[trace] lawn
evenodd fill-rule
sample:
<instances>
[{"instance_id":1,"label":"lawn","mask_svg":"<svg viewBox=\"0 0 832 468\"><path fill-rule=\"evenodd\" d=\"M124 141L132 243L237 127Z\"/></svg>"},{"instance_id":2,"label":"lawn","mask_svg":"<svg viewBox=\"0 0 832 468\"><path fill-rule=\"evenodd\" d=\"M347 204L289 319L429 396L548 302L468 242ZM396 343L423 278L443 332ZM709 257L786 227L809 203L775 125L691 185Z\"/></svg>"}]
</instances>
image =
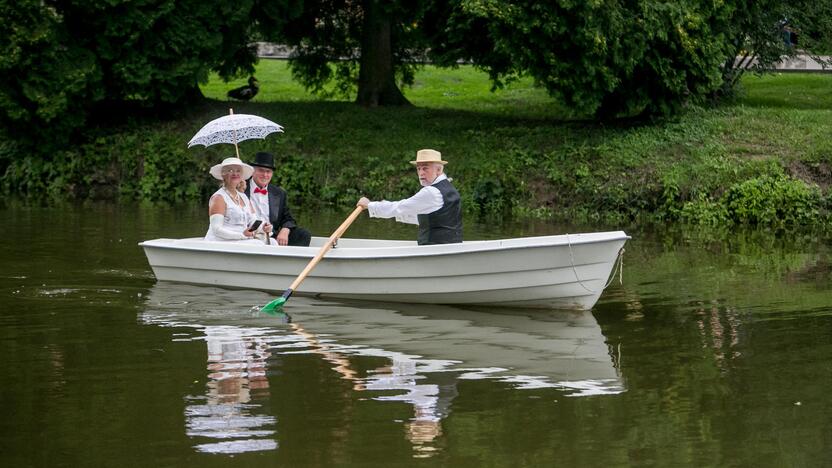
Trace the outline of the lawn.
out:
<instances>
[{"instance_id":1,"label":"lawn","mask_svg":"<svg viewBox=\"0 0 832 468\"><path fill-rule=\"evenodd\" d=\"M528 77L509 84L504 89L493 90L487 74L472 67L463 65L455 69L443 69L431 66L424 67L417 73L414 85L403 89L406 96L415 106L442 109L454 109L538 118L561 119L570 114L567 109L557 105L542 88L536 87ZM743 77L741 93L735 105L751 107L817 110L832 110L832 73L779 73L760 75L749 73ZM256 75L262 86L254 102L305 101L319 101L316 97L310 94L299 84L291 79L287 60L262 59L257 68ZM226 100L225 93L230 89L246 84L246 77L226 83L214 76L202 89L206 97L218 100Z\"/></svg>"},{"instance_id":2,"label":"lawn","mask_svg":"<svg viewBox=\"0 0 832 468\"><path fill-rule=\"evenodd\" d=\"M743 84L746 91L739 101L740 105L752 107L812 110L832 110L832 73L790 73L769 74L760 76L751 74L744 77Z\"/></svg>"},{"instance_id":3,"label":"lawn","mask_svg":"<svg viewBox=\"0 0 832 468\"><path fill-rule=\"evenodd\" d=\"M453 109L534 118L560 118L567 113L563 108L556 106L543 89L535 87L530 79L523 79L495 92L491 91L491 84L486 73L477 70L470 66L461 66L455 69L443 69L427 65L417 73L414 85L403 89L405 95L414 106L438 109ZM265 59L260 61L255 75L260 83L260 91L253 102L282 102L321 101L291 79L287 61L281 60ZM215 76L202 89L206 97L219 100L226 100L225 93L230 89L246 84L246 77L226 84Z\"/></svg>"}]
</instances>

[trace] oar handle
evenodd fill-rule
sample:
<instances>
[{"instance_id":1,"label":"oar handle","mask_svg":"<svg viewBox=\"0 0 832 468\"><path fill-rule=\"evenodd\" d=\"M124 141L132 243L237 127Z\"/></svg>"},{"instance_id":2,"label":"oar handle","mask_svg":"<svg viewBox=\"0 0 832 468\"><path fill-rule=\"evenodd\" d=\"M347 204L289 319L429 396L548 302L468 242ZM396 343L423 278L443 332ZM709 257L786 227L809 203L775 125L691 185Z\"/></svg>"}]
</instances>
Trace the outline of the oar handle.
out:
<instances>
[{"instance_id":1,"label":"oar handle","mask_svg":"<svg viewBox=\"0 0 832 468\"><path fill-rule=\"evenodd\" d=\"M294 291L302 282L311 271L340 237L360 214L364 210L364 206L357 206L354 210L340 226L336 229L313 259L309 262L305 268L290 286L287 291Z\"/></svg>"}]
</instances>

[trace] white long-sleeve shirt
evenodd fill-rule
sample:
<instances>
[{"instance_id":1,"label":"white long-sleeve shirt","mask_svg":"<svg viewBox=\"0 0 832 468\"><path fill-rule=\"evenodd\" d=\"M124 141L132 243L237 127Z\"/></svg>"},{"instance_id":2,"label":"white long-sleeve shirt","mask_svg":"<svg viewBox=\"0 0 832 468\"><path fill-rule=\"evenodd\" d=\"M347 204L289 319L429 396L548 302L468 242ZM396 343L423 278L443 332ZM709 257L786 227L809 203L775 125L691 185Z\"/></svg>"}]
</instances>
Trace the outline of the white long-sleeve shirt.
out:
<instances>
[{"instance_id":1,"label":"white long-sleeve shirt","mask_svg":"<svg viewBox=\"0 0 832 468\"><path fill-rule=\"evenodd\" d=\"M250 200L255 209L258 218L266 222L270 222L269 211L269 198L268 193L264 194L256 193L254 189L259 188L252 178L251 180Z\"/></svg>"},{"instance_id":2,"label":"white long-sleeve shirt","mask_svg":"<svg viewBox=\"0 0 832 468\"><path fill-rule=\"evenodd\" d=\"M368 210L370 217L381 218L395 218L396 221L411 224L418 224L418 215L431 213L440 209L444 204L441 192L433 185L448 178L445 174L441 174L434 180L432 185L426 186L424 187L411 197L400 201L377 201L368 203Z\"/></svg>"}]
</instances>

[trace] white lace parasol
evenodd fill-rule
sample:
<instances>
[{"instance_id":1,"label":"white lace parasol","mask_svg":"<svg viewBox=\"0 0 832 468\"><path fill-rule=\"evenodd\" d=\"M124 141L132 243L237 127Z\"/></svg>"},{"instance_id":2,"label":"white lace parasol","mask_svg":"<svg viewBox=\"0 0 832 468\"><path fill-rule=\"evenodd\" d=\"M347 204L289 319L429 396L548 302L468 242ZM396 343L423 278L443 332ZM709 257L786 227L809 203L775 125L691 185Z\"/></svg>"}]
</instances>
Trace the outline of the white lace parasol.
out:
<instances>
[{"instance_id":1,"label":"white lace parasol","mask_svg":"<svg viewBox=\"0 0 832 468\"><path fill-rule=\"evenodd\" d=\"M259 116L244 114L232 114L224 116L211 121L201 128L188 143L189 148L195 145L201 145L208 146L220 143L225 143L237 145L238 142L250 139L263 139L271 133L284 131L282 126Z\"/></svg>"}]
</instances>

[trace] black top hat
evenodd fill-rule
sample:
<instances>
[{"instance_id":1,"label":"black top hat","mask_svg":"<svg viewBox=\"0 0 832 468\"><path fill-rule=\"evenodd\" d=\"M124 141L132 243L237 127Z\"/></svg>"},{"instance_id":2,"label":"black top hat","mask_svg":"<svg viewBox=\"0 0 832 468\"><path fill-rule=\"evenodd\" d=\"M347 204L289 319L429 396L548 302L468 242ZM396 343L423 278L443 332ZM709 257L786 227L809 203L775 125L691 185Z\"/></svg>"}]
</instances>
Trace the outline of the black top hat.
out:
<instances>
[{"instance_id":1,"label":"black top hat","mask_svg":"<svg viewBox=\"0 0 832 468\"><path fill-rule=\"evenodd\" d=\"M255 166L267 168L272 170L276 170L274 163L274 158L273 154L266 152L259 152L255 154L255 160L249 164L252 166Z\"/></svg>"}]
</instances>

